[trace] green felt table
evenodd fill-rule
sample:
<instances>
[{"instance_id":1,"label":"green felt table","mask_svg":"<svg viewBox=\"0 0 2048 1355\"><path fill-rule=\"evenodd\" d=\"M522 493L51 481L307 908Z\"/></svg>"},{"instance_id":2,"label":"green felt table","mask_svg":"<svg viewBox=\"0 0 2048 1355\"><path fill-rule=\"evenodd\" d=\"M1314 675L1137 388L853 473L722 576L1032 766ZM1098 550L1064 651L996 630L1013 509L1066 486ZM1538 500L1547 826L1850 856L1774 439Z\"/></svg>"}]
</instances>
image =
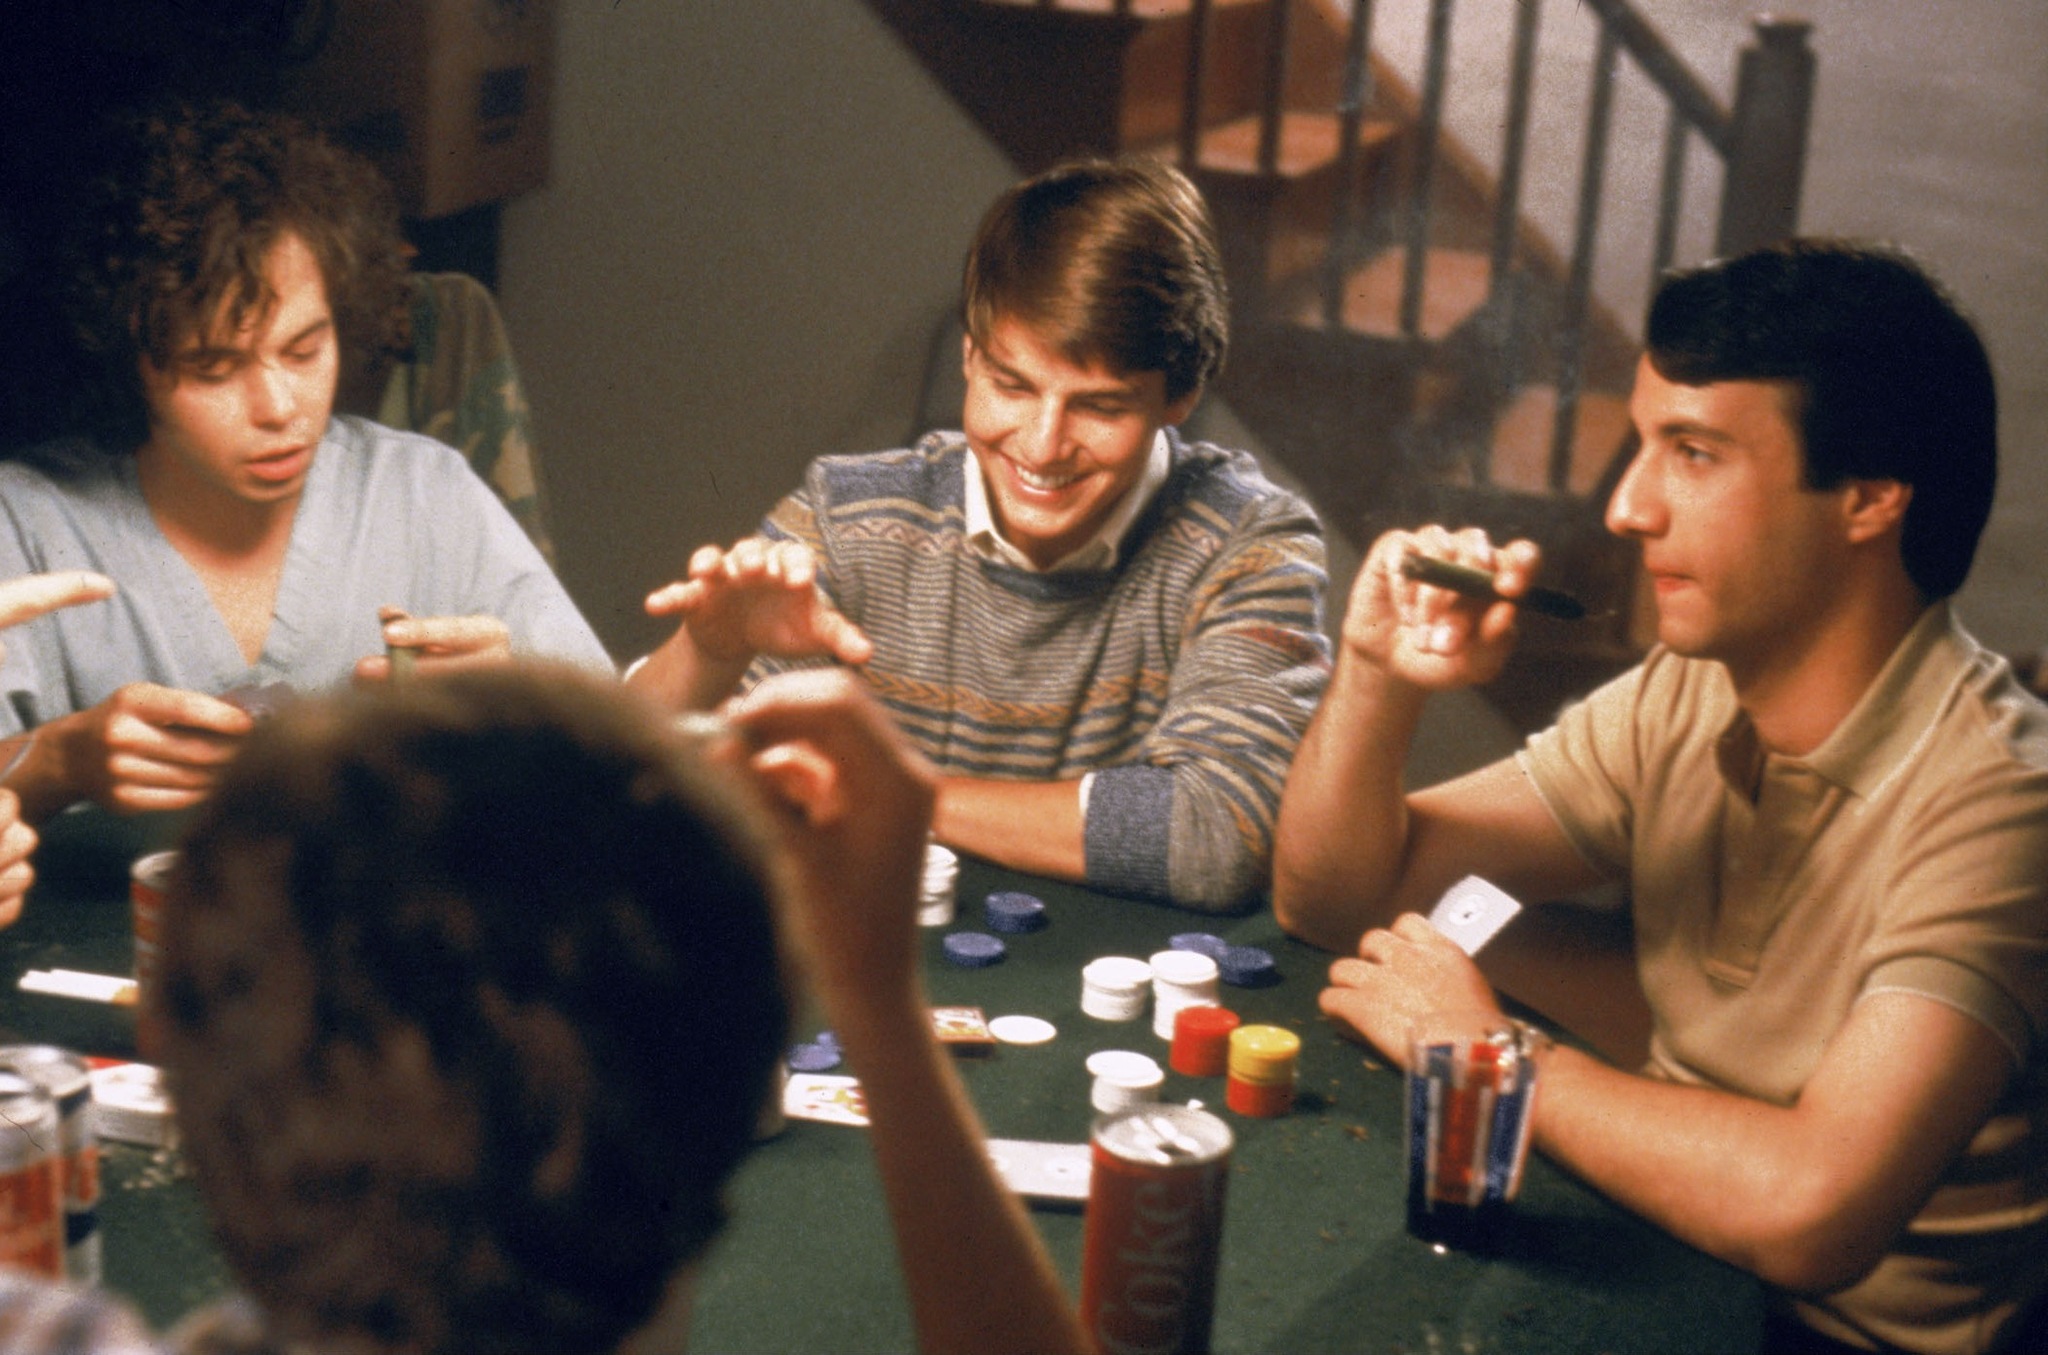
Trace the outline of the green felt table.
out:
<instances>
[{"instance_id":1,"label":"green felt table","mask_svg":"<svg viewBox=\"0 0 2048 1355\"><path fill-rule=\"evenodd\" d=\"M1329 957L1282 937L1269 914L1210 920L968 863L962 867L956 925L924 934L931 1001L1047 1018L1060 1032L1052 1042L960 1056L960 1068L992 1136L1080 1143L1091 1125L1086 1057L1099 1049L1130 1048L1167 1060L1148 1020L1105 1024L1079 1012L1081 966L1101 954L1149 955L1177 931L1202 930L1273 952L1280 981L1264 989L1224 989L1225 1001L1247 1019L1291 1027L1303 1037L1298 1102L1289 1116L1259 1121L1223 1111L1223 1081L1168 1074L1164 1098L1201 1101L1222 1114L1236 1134L1213 1342L1218 1351L1643 1352L1756 1350L1762 1302L1756 1282L1617 1209L1540 1159L1533 1159L1497 1252L1487 1257L1436 1251L1405 1233L1400 1077L1318 1018L1315 1003ZM863 1129L797 1121L758 1148L734 1182L731 1224L697 1279L690 1346L697 1351L897 1351L911 1346L909 1321ZM0 936L0 1032L93 1052L124 1053L133 1037L128 1014L91 1004L19 994L14 981L31 966L126 972L131 952L122 882L101 863L73 874L45 875L22 922ZM229 1279L208 1241L199 1202L175 1155L116 1145L107 1149L103 1214L106 1280L161 1326L223 1290ZM1022 889L1046 900L1050 926L1007 939L1007 958L988 969L962 969L943 961L944 931L983 928L982 900L994 889ZM1037 1207L1032 1214L1068 1283L1078 1282L1083 1215L1078 1209Z\"/></svg>"}]
</instances>

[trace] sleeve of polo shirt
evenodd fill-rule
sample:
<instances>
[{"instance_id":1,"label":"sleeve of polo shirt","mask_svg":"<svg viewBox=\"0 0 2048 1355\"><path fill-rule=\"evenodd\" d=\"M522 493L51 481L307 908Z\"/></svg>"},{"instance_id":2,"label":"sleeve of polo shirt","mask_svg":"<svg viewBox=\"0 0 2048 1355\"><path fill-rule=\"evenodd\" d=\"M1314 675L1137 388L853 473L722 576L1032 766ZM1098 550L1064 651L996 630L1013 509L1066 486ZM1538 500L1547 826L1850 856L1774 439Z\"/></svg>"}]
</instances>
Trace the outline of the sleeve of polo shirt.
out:
<instances>
[{"instance_id":1,"label":"sleeve of polo shirt","mask_svg":"<svg viewBox=\"0 0 2048 1355\"><path fill-rule=\"evenodd\" d=\"M1213 913L1253 907L1269 887L1273 826L1286 773L1328 679L1331 658L1320 620L1328 575L1321 527L1305 504L1288 493L1265 498L1206 573L1191 602L1161 717L1144 739L1135 761L1095 772L1084 824L1087 883L1104 890L1168 898L1185 907Z\"/></svg>"},{"instance_id":2,"label":"sleeve of polo shirt","mask_svg":"<svg viewBox=\"0 0 2048 1355\"><path fill-rule=\"evenodd\" d=\"M1519 767L1581 857L1605 878L1619 879L1627 874L1634 824L1632 804L1638 788L1641 768L1633 731L1660 652L1563 709L1554 725L1533 735L1516 756Z\"/></svg>"},{"instance_id":3,"label":"sleeve of polo shirt","mask_svg":"<svg viewBox=\"0 0 2048 1355\"><path fill-rule=\"evenodd\" d=\"M2006 1043L2021 1066L2048 1030L2048 768L2009 764L1944 788L1946 793L1892 824L1894 869L1885 885L1889 896L1880 901L1881 922L1865 951L1867 975L1862 992L1908 991L1945 1003L1984 1023Z\"/></svg>"}]
</instances>

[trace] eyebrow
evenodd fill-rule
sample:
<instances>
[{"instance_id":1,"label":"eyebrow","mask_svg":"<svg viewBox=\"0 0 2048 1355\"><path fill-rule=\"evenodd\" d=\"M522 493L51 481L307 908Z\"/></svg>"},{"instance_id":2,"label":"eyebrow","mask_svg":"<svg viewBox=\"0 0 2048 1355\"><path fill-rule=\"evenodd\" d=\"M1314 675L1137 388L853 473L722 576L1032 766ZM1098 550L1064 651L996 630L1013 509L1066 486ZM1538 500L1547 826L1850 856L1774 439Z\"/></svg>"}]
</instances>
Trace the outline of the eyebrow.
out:
<instances>
[{"instance_id":1,"label":"eyebrow","mask_svg":"<svg viewBox=\"0 0 2048 1355\"><path fill-rule=\"evenodd\" d=\"M172 356L172 361L182 364L200 366L223 360L242 358L250 352L250 347L203 343L199 343ZM285 339L279 346L287 350L295 348L324 331L334 329L333 317L329 315L310 322L299 331Z\"/></svg>"},{"instance_id":2,"label":"eyebrow","mask_svg":"<svg viewBox=\"0 0 2048 1355\"><path fill-rule=\"evenodd\" d=\"M1738 440L1727 431L1714 426L1693 420L1678 419L1666 421L1655 426L1651 431L1658 436L1669 438L1686 437L1722 443L1732 443Z\"/></svg>"},{"instance_id":3,"label":"eyebrow","mask_svg":"<svg viewBox=\"0 0 2048 1355\"><path fill-rule=\"evenodd\" d=\"M1080 391L1073 398L1077 400L1098 400L1109 399L1127 401L1141 398L1140 377L1110 377L1111 384ZM1038 384L1025 374L998 357L989 349L977 346L976 352L1002 376L1019 384L1036 388Z\"/></svg>"}]
</instances>

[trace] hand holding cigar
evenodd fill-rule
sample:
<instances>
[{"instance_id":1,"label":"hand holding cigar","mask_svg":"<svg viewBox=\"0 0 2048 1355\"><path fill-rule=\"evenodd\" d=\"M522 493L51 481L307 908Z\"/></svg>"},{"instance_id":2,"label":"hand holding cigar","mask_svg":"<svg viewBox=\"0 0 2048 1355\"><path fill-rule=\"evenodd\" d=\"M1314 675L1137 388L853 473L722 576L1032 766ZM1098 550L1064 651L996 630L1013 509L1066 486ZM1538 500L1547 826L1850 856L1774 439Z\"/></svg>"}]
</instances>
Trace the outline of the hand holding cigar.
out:
<instances>
[{"instance_id":1,"label":"hand holding cigar","mask_svg":"<svg viewBox=\"0 0 2048 1355\"><path fill-rule=\"evenodd\" d=\"M1578 598L1560 590L1534 585L1518 598L1506 598L1495 589L1492 575L1484 570L1451 562L1410 550L1404 553L1400 569L1403 576L1420 583L1443 588L1463 596L1486 602L1505 601L1532 611L1564 620L1578 620L1587 616L1587 608Z\"/></svg>"}]
</instances>

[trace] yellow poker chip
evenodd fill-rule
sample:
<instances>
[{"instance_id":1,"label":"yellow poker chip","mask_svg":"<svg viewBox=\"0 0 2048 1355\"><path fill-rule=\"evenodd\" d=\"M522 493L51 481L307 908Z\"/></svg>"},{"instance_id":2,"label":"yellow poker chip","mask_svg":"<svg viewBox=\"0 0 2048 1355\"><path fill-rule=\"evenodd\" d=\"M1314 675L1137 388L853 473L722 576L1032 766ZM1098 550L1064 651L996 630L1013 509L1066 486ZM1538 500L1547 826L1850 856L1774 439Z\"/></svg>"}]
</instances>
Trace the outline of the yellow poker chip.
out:
<instances>
[{"instance_id":1,"label":"yellow poker chip","mask_svg":"<svg viewBox=\"0 0 2048 1355\"><path fill-rule=\"evenodd\" d=\"M1033 1045L1046 1043L1055 1038L1057 1031L1051 1022L1036 1017L1022 1014L997 1017L989 1021L988 1029L998 1040L1008 1044Z\"/></svg>"}]
</instances>

